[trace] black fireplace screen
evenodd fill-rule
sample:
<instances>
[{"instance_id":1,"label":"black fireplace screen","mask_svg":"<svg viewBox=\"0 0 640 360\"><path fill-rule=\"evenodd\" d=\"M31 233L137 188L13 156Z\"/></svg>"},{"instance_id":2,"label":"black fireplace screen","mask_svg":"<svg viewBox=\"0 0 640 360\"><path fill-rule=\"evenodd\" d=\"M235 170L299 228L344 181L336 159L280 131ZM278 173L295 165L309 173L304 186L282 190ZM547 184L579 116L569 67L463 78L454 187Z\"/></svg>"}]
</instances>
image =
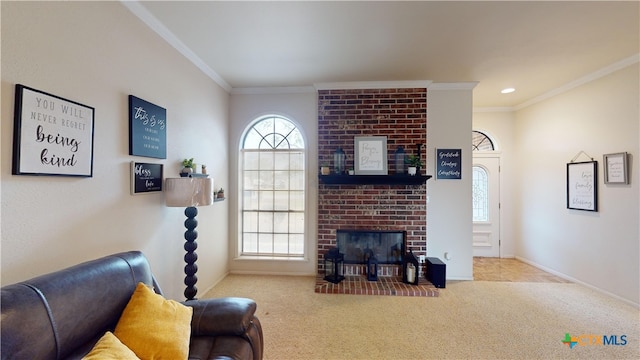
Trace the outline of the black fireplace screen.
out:
<instances>
[{"instance_id":1,"label":"black fireplace screen","mask_svg":"<svg viewBox=\"0 0 640 360\"><path fill-rule=\"evenodd\" d=\"M406 231L385 231L363 230L337 230L337 246L340 252L344 254L344 263L355 264L367 264L367 253L371 250L377 259L379 264L401 264L403 255L405 251L405 247Z\"/></svg>"}]
</instances>

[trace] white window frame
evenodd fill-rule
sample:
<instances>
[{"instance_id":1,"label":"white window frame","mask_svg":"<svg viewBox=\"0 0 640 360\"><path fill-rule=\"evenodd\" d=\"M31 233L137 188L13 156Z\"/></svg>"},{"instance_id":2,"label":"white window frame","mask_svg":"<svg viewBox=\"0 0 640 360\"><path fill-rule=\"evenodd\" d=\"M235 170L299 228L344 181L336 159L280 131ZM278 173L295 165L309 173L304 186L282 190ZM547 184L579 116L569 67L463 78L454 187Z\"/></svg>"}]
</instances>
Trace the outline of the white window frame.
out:
<instances>
[{"instance_id":1,"label":"white window frame","mask_svg":"<svg viewBox=\"0 0 640 360\"><path fill-rule=\"evenodd\" d=\"M238 182L240 187L238 243L238 255L245 258L262 259L284 258L297 259L306 259L308 250L306 242L307 219L306 202L306 143L299 126L293 121L285 116L275 115L267 115L257 119L246 128L242 141L239 160L240 170L240 178ZM267 148L260 146L260 148L245 148L245 142L250 132L261 122L268 119L281 119L293 125L303 144L303 148ZM247 169L245 162L251 153L270 153L275 157L279 154L289 154L298 157L300 169L283 168L280 164L272 163L268 169L260 170L260 161L257 168ZM257 186L248 186L245 182L248 178L246 171L257 172L259 176L268 176L269 171L280 176L285 172L289 172L287 179L297 178L297 186L292 189L291 184L287 183L287 188L278 188L274 181L262 189L261 180ZM249 216L254 213L257 219L263 215L275 219L279 217L288 219L286 231L273 227L267 231L261 231L260 227L267 223L256 223L255 228L247 230L245 226L245 216ZM259 199L264 199L264 203L269 203L269 198L264 196L273 196L271 203L276 204L275 198L281 194L288 202L288 207L278 209L274 207L270 209L260 208L260 202L252 209L247 209L244 196L250 192ZM271 237L271 243L270 250L260 249L259 236ZM286 251L282 251L276 245L276 237L286 238ZM248 234L255 235L255 247L245 246ZM292 219L302 219L300 224L291 223ZM291 248L292 238L296 238L295 247ZM282 134L285 140L290 133ZM302 174L291 174L295 172L302 172ZM297 205L292 207L292 200ZM264 140L267 136L261 134Z\"/></svg>"}]
</instances>

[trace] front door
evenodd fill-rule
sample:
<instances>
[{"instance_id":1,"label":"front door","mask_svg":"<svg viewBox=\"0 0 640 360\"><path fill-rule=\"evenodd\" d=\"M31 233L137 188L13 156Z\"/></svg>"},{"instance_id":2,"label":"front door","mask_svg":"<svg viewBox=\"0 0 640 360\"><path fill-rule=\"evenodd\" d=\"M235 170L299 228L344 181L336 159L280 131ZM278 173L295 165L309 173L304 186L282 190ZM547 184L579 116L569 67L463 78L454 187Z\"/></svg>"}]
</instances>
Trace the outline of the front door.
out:
<instances>
[{"instance_id":1,"label":"front door","mask_svg":"<svg viewBox=\"0 0 640 360\"><path fill-rule=\"evenodd\" d=\"M495 154L486 154L474 153L473 158L473 196L473 255L481 257L500 257L500 158Z\"/></svg>"}]
</instances>

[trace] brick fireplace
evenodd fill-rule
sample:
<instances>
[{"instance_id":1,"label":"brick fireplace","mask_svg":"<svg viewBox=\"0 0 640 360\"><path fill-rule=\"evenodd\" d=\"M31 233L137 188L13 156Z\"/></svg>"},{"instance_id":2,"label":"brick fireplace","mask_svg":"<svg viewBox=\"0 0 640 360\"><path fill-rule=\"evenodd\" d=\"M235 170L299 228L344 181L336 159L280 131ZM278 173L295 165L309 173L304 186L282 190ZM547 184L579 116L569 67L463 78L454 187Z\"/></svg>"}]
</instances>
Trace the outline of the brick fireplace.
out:
<instances>
[{"instance_id":1,"label":"brick fireplace","mask_svg":"<svg viewBox=\"0 0 640 360\"><path fill-rule=\"evenodd\" d=\"M346 168L354 167L354 136L387 136L387 144L389 176L394 176L395 170L393 157L398 146L402 146L407 154L417 154L417 145L422 144L422 162L426 160L425 150L427 122L426 116L427 102L427 88L400 88L396 89L372 89L320 90L318 94L318 149L319 163L333 163L333 154L337 148L342 148L346 154ZM331 248L336 246L336 231L345 229L360 230L406 231L406 247L417 256L426 254L426 183L415 185L381 184L325 184L320 180L318 192L318 274L324 274L324 254Z\"/></svg>"}]
</instances>

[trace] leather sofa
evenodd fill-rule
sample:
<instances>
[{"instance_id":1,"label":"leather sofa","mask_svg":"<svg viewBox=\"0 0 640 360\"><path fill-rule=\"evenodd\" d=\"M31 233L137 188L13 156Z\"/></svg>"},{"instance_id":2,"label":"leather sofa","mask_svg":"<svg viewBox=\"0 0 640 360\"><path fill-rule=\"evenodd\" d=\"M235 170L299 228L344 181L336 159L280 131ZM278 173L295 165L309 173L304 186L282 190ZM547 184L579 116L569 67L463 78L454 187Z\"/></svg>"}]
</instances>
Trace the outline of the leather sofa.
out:
<instances>
[{"instance_id":1,"label":"leather sofa","mask_svg":"<svg viewBox=\"0 0 640 360\"><path fill-rule=\"evenodd\" d=\"M148 261L141 252L133 251L113 255L91 261L15 284L4 286L1 290L1 343L0 354L2 359L80 359L89 352L106 331L113 331L137 284L141 282L153 287L156 293L162 293L151 271ZM193 308L189 349L189 359L244 359L261 360L263 353L263 336L260 322L255 315L256 305L253 300L242 298L217 298L211 299L190 300L181 303Z\"/></svg>"}]
</instances>

